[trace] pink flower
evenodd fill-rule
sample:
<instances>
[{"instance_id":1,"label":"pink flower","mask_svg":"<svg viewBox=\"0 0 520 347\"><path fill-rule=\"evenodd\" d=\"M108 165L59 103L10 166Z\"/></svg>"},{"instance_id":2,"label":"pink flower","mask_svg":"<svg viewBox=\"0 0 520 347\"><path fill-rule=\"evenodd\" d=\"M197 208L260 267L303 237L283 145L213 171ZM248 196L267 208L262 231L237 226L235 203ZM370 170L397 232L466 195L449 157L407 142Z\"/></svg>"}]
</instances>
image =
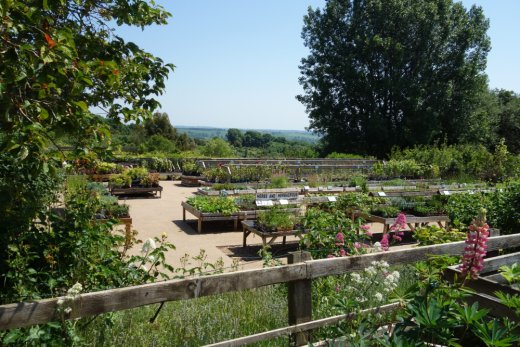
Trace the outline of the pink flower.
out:
<instances>
[{"instance_id":1,"label":"pink flower","mask_svg":"<svg viewBox=\"0 0 520 347\"><path fill-rule=\"evenodd\" d=\"M337 294L338 293L339 293L341 289L340 286L336 286L335 290Z\"/></svg>"},{"instance_id":2,"label":"pink flower","mask_svg":"<svg viewBox=\"0 0 520 347\"><path fill-rule=\"evenodd\" d=\"M354 244L354 248L359 249L362 247L360 243L359 242L355 242Z\"/></svg>"},{"instance_id":3,"label":"pink flower","mask_svg":"<svg viewBox=\"0 0 520 347\"><path fill-rule=\"evenodd\" d=\"M370 228L370 226L368 225L361 225L360 228L366 231L368 231Z\"/></svg>"},{"instance_id":4,"label":"pink flower","mask_svg":"<svg viewBox=\"0 0 520 347\"><path fill-rule=\"evenodd\" d=\"M370 237L374 234L370 231L366 231L365 234L366 236Z\"/></svg>"},{"instance_id":5,"label":"pink flower","mask_svg":"<svg viewBox=\"0 0 520 347\"><path fill-rule=\"evenodd\" d=\"M388 235L386 232L384 235L383 233L382 239L380 243L381 244L381 248L383 251L387 251L389 248L389 242Z\"/></svg>"},{"instance_id":6,"label":"pink flower","mask_svg":"<svg viewBox=\"0 0 520 347\"><path fill-rule=\"evenodd\" d=\"M406 216L404 213L399 213L394 223L390 228L392 230L396 230L405 229L407 225L407 221Z\"/></svg>"},{"instance_id":7,"label":"pink flower","mask_svg":"<svg viewBox=\"0 0 520 347\"><path fill-rule=\"evenodd\" d=\"M336 234L335 241L336 241L335 244L336 246L340 246L344 245L344 237L343 233L340 232Z\"/></svg>"},{"instance_id":8,"label":"pink flower","mask_svg":"<svg viewBox=\"0 0 520 347\"><path fill-rule=\"evenodd\" d=\"M336 257L332 254L330 254L326 257L329 258L334 258Z\"/></svg>"},{"instance_id":9,"label":"pink flower","mask_svg":"<svg viewBox=\"0 0 520 347\"><path fill-rule=\"evenodd\" d=\"M487 242L489 234L489 227L485 222L484 212L481 211L479 217L475 220L472 223L469 227L470 232L467 235L466 243L459 267L462 277L466 278L468 273L472 279L477 279L479 273L483 268L484 257L485 257L487 250Z\"/></svg>"},{"instance_id":10,"label":"pink flower","mask_svg":"<svg viewBox=\"0 0 520 347\"><path fill-rule=\"evenodd\" d=\"M342 248L339 253L341 257L343 257L347 256L347 252Z\"/></svg>"}]
</instances>

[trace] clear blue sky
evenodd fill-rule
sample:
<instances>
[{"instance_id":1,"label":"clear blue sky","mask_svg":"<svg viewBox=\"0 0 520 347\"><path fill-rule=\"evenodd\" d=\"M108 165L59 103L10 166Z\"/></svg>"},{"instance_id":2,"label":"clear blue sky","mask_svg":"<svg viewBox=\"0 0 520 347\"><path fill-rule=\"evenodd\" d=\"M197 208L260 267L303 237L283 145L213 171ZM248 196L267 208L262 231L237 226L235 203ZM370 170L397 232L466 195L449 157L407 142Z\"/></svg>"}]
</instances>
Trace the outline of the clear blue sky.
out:
<instances>
[{"instance_id":1,"label":"clear blue sky","mask_svg":"<svg viewBox=\"0 0 520 347\"><path fill-rule=\"evenodd\" d=\"M136 43L148 51L177 66L167 81L165 94L160 97L163 111L168 113L174 125L212 126L226 128L230 127L260 129L304 129L309 123L303 106L294 97L302 92L298 80L300 59L307 53L300 35L304 16L308 7L323 6L323 0L155 0L173 14L167 26L154 26L143 30L131 28L117 29L124 38ZM475 3L483 8L491 23L488 33L492 42L492 50L488 56L488 74L491 87L508 89L520 93L520 0L463 0L464 5L468 7Z\"/></svg>"}]
</instances>

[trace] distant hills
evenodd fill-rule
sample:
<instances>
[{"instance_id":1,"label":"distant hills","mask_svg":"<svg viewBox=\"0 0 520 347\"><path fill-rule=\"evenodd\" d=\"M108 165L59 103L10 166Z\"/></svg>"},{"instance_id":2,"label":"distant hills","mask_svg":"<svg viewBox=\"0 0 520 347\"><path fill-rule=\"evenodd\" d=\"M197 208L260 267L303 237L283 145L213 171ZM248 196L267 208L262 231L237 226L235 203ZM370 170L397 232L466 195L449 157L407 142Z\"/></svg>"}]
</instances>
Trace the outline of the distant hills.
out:
<instances>
[{"instance_id":1,"label":"distant hills","mask_svg":"<svg viewBox=\"0 0 520 347\"><path fill-rule=\"evenodd\" d=\"M239 129L243 132L249 131L248 130L271 134L272 136L283 137L290 141L294 140L298 141L302 141L310 143L315 143L321 138L317 135L304 130L284 130L262 129ZM189 137L201 139L207 139L215 137L225 138L228 128L221 128L197 126L174 126L181 133L186 133Z\"/></svg>"}]
</instances>

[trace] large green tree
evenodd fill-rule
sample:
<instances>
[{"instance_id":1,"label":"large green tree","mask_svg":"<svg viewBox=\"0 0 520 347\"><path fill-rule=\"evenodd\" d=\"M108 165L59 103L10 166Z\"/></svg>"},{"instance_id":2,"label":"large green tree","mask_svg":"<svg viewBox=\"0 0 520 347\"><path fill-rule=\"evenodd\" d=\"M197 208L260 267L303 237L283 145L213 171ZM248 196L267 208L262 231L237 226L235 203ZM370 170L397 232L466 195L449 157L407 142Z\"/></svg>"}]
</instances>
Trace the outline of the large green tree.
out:
<instances>
[{"instance_id":1,"label":"large green tree","mask_svg":"<svg viewBox=\"0 0 520 347\"><path fill-rule=\"evenodd\" d=\"M124 25L143 27L153 24L165 24L169 14L151 1L136 0L0 0L0 197L0 290L7 300L11 294L38 296L37 290L50 292L58 279L41 282L33 276L51 273L52 261L44 261L53 248L59 248L59 243L50 240L55 236L62 239L63 251L76 257L76 264L65 261L61 265L72 271L93 260L76 251L84 242L84 236L94 227L87 214L72 218L73 223L64 229L53 229L55 217L48 209L58 196L61 167L66 155L54 150L63 138L72 141L78 153L88 154L101 144L107 145L110 135L106 120L93 113L103 110L108 118L116 122L123 120L140 122L150 116L159 105L156 96L164 91L165 79L173 67L117 35L117 27ZM61 284L73 279L62 273L57 273ZM104 232L106 239L97 234L98 241L111 242ZM102 253L92 244L92 251Z\"/></svg>"},{"instance_id":2,"label":"large green tree","mask_svg":"<svg viewBox=\"0 0 520 347\"><path fill-rule=\"evenodd\" d=\"M173 66L146 52L131 42L127 42L117 35L115 28L122 25L134 25L142 28L152 24L165 24L169 14L152 2L140 0L29 0L25 1L8 0L0 2L0 126L5 135L1 150L16 155L22 160L28 157L41 158L42 167L47 167L46 148L65 133L83 151L88 151L96 143L102 142L109 136L107 129L90 110L104 110L108 118L139 121L149 116L160 105L154 97L163 92L165 79Z\"/></svg>"},{"instance_id":3,"label":"large green tree","mask_svg":"<svg viewBox=\"0 0 520 347\"><path fill-rule=\"evenodd\" d=\"M392 146L405 146L430 143L438 139L456 142L462 137L470 123L474 121L473 111L478 105L479 95L486 91L487 78L483 73L490 44L487 34L488 21L479 7L474 6L468 10L451 0L328 0L323 9L310 9L304 19L303 39L310 52L302 61L300 82L304 90L297 98L305 105L310 118L310 129L324 135L323 140L328 151L355 152L382 156L389 152Z\"/></svg>"}]
</instances>

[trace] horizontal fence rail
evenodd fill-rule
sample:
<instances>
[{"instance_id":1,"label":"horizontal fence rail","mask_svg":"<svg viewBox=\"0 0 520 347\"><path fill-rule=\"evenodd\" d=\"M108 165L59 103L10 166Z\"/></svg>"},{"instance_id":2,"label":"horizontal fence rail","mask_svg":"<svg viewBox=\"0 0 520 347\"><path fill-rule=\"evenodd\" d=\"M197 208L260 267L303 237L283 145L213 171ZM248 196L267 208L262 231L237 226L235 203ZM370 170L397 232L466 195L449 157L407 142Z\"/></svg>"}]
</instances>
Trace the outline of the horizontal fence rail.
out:
<instances>
[{"instance_id":1,"label":"horizontal fence rail","mask_svg":"<svg viewBox=\"0 0 520 347\"><path fill-rule=\"evenodd\" d=\"M61 317L57 312L59 300L65 297L9 304L0 306L0 330L24 327L64 319L73 319L105 313L119 311L167 301L184 300L276 284L296 281L309 280L326 276L345 274L354 271L361 270L370 265L372 261L387 261L390 265L415 262L427 259L431 255L460 255L465 247L465 242L452 243L420 247L339 258L316 260L270 268L249 270L213 275L189 279L173 280L83 294L79 295L74 301L71 313L65 317ZM520 247L520 234L493 237L488 240L488 251Z\"/></svg>"}]
</instances>

